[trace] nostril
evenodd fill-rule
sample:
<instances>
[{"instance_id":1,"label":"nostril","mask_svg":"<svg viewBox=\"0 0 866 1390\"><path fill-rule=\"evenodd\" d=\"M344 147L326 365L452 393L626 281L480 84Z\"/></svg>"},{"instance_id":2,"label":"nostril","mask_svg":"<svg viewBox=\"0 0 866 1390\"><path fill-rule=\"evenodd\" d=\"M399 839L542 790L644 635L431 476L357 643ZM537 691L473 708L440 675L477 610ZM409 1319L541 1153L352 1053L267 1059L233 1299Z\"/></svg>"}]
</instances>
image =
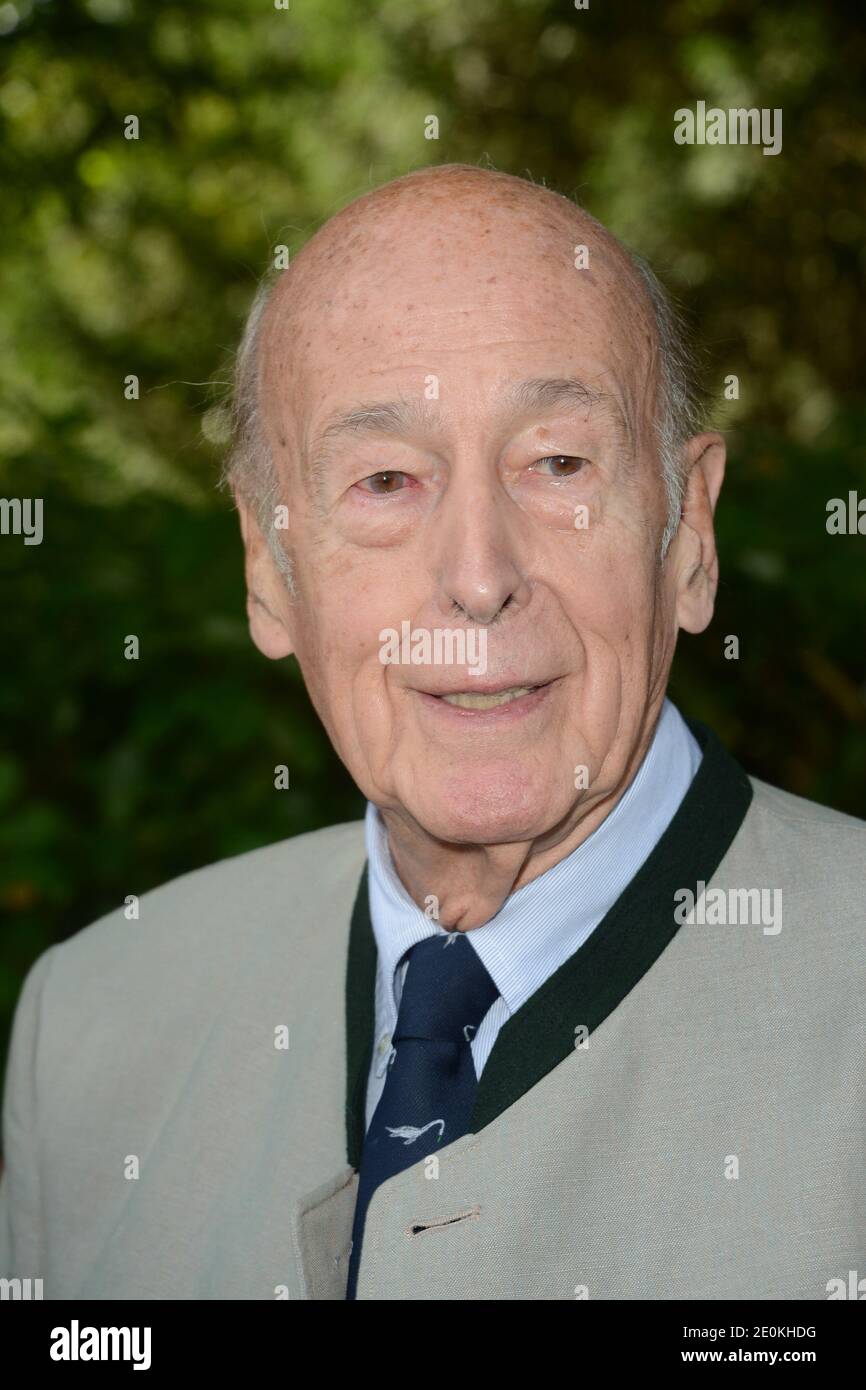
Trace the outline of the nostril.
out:
<instances>
[{"instance_id":1,"label":"nostril","mask_svg":"<svg viewBox=\"0 0 866 1390\"><path fill-rule=\"evenodd\" d=\"M407 1235L414 1236L427 1231L439 1229L468 1220L476 1220L480 1218L480 1206L475 1206L452 1216L431 1219L430 1221L419 1221L412 1224L407 1230Z\"/></svg>"}]
</instances>

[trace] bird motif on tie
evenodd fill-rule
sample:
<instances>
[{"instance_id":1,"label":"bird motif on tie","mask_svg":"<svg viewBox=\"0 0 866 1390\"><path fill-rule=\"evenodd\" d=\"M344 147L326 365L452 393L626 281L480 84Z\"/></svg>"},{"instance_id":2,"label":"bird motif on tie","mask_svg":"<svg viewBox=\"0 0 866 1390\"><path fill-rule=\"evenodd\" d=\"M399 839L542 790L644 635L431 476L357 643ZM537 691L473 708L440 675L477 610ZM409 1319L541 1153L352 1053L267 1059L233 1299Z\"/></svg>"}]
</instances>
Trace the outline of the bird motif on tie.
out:
<instances>
[{"instance_id":1,"label":"bird motif on tie","mask_svg":"<svg viewBox=\"0 0 866 1390\"><path fill-rule=\"evenodd\" d=\"M441 1125L439 1137L440 1141L445 1129L445 1122L442 1118L429 1121L427 1125L420 1127L405 1125L394 1127L387 1126L388 1132L392 1137L403 1138L406 1145L414 1142L429 1129L436 1125Z\"/></svg>"}]
</instances>

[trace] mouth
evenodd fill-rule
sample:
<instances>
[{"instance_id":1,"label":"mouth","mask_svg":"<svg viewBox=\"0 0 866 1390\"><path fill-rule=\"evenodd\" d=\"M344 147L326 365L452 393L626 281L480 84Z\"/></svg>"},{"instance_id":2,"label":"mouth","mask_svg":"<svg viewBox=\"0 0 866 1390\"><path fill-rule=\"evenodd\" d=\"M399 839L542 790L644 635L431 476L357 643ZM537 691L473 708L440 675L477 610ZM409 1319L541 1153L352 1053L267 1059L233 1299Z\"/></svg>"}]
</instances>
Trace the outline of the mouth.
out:
<instances>
[{"instance_id":1,"label":"mouth","mask_svg":"<svg viewBox=\"0 0 866 1390\"><path fill-rule=\"evenodd\" d=\"M485 715L497 722L503 718L527 714L545 699L548 691L556 682L556 677L545 682L495 687L491 685L485 690L473 689L435 692L429 691L417 691L423 703L444 713L446 708L454 711L453 717L476 720L483 719Z\"/></svg>"}]
</instances>

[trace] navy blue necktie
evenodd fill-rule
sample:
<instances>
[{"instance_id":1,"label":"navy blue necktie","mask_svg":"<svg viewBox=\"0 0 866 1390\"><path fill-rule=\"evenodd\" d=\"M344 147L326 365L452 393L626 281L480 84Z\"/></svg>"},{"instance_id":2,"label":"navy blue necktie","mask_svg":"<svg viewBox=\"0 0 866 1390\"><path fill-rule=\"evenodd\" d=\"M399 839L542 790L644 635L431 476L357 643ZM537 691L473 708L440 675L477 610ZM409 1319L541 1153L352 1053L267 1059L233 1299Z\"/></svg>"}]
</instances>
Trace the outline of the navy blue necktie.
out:
<instances>
[{"instance_id":1,"label":"navy blue necktie","mask_svg":"<svg viewBox=\"0 0 866 1390\"><path fill-rule=\"evenodd\" d=\"M468 1132L478 1082L470 1047L471 1039L499 992L466 935L456 931L427 938L410 948L396 1026L392 1038L393 1052L384 1088L371 1120L363 1146L348 1276L347 1300L354 1300L367 1206L374 1192L382 1182Z\"/></svg>"}]
</instances>

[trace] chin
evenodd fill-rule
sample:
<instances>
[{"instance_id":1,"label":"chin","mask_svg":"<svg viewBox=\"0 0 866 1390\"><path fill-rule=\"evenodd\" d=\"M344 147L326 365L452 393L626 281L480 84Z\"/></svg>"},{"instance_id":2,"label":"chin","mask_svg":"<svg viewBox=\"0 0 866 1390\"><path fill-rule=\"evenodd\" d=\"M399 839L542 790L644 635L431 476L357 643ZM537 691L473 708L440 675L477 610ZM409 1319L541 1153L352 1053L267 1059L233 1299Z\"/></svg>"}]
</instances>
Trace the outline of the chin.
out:
<instances>
[{"instance_id":1,"label":"chin","mask_svg":"<svg viewBox=\"0 0 866 1390\"><path fill-rule=\"evenodd\" d=\"M496 776L475 775L465 772L426 785L420 778L404 805L428 834L442 841L470 844L496 844L535 840L551 831L568 813L574 802L574 790L556 799L551 795L551 781L539 775L537 767L522 778L513 766Z\"/></svg>"}]
</instances>

